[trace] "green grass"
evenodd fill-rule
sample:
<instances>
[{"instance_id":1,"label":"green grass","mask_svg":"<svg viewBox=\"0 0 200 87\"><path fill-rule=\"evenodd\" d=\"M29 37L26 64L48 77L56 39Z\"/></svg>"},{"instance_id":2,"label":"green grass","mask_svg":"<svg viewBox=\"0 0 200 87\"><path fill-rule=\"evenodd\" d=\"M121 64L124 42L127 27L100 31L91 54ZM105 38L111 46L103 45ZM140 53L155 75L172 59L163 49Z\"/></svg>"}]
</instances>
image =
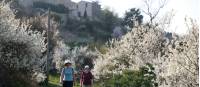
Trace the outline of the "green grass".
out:
<instances>
[{"instance_id":1,"label":"green grass","mask_svg":"<svg viewBox=\"0 0 200 87\"><path fill-rule=\"evenodd\" d=\"M49 75L49 86L47 87L62 87L60 83L59 82L59 74L55 74L53 75Z\"/></svg>"}]
</instances>

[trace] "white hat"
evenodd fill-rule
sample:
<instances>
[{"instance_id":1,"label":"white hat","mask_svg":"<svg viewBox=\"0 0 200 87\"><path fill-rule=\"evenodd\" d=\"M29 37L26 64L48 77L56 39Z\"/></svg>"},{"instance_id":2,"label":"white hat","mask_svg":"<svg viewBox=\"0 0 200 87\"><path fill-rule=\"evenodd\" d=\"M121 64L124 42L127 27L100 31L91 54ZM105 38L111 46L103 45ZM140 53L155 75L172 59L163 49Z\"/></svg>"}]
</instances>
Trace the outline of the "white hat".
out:
<instances>
[{"instance_id":1,"label":"white hat","mask_svg":"<svg viewBox=\"0 0 200 87\"><path fill-rule=\"evenodd\" d=\"M65 59L64 64L68 64L66 63L71 64L71 61L70 60L66 60Z\"/></svg>"},{"instance_id":2,"label":"white hat","mask_svg":"<svg viewBox=\"0 0 200 87\"><path fill-rule=\"evenodd\" d=\"M89 69L89 66L87 65L86 64L85 69Z\"/></svg>"}]
</instances>

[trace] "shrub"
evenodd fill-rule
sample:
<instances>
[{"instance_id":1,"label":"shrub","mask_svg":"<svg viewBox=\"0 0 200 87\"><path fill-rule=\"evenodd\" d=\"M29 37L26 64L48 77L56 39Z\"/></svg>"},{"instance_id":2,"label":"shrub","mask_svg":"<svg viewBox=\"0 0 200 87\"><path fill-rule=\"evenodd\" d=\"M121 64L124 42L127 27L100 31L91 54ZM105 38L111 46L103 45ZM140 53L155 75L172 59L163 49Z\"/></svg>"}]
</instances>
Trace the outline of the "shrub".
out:
<instances>
[{"instance_id":1,"label":"shrub","mask_svg":"<svg viewBox=\"0 0 200 87\"><path fill-rule=\"evenodd\" d=\"M104 87L156 87L159 85L156 82L156 74L154 72L154 68L151 64L147 63L146 66L141 67L139 70L123 70L121 74L116 74L116 73L110 76L112 76L112 77L108 79L104 80Z\"/></svg>"},{"instance_id":2,"label":"shrub","mask_svg":"<svg viewBox=\"0 0 200 87\"><path fill-rule=\"evenodd\" d=\"M45 59L45 55L46 47L44 33L36 32L38 31L33 31L29 29L28 25L24 24L20 24L19 20L15 19L14 15L10 9L8 5L0 5L0 66L2 66L5 71L2 73L9 73L10 77L11 77L15 78L17 80L14 80L11 78L5 76L4 78L8 78L5 80L12 80L17 82L14 83L22 82L26 82L26 80L34 80L29 82L34 82L38 81L38 82L42 81L46 78L44 74L43 75L44 69ZM19 76L23 76L27 78L28 79L22 79L24 78ZM16 75L16 73L19 73L23 75ZM17 78L14 77L19 77Z\"/></svg>"},{"instance_id":3,"label":"shrub","mask_svg":"<svg viewBox=\"0 0 200 87\"><path fill-rule=\"evenodd\" d=\"M155 72L157 76L157 79L159 83L158 85L162 87L164 86L167 87L172 87L176 86L181 87L196 87L199 85L198 78L199 74L198 73L199 69L198 60L199 59L198 54L199 40L199 36L198 29L199 31L199 26L195 21L191 20L190 22L186 21L187 27L189 31L189 33L181 36L182 35L177 35L173 33L172 38L167 38L165 34L165 27L160 27L164 25L160 24L157 24L155 27L152 23L152 25L144 25L138 26L134 28L120 39L121 40L111 40L108 45L108 51L106 54L102 54L98 55L98 57L95 63L94 70L94 72L97 78L103 75L109 74L118 70L132 69L136 69L148 62L152 64L155 68Z\"/></svg>"}]
</instances>

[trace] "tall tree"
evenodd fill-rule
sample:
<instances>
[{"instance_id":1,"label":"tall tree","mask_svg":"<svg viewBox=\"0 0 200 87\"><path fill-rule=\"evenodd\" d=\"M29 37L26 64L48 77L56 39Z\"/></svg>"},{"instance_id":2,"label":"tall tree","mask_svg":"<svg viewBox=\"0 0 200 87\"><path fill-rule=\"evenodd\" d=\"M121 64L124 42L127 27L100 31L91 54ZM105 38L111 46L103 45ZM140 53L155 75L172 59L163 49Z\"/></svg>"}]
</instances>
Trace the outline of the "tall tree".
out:
<instances>
[{"instance_id":1,"label":"tall tree","mask_svg":"<svg viewBox=\"0 0 200 87\"><path fill-rule=\"evenodd\" d=\"M118 19L119 20L117 15L112 11L111 11L107 8L105 9L103 9L102 12L100 19L102 23L103 29L110 33L112 33L114 28L118 23Z\"/></svg>"},{"instance_id":2,"label":"tall tree","mask_svg":"<svg viewBox=\"0 0 200 87\"><path fill-rule=\"evenodd\" d=\"M141 13L140 9L134 8L131 9L125 13L125 16L123 21L123 25L128 26L126 27L132 28L137 25L138 22L138 25L141 25L143 21L143 15L141 15Z\"/></svg>"}]
</instances>

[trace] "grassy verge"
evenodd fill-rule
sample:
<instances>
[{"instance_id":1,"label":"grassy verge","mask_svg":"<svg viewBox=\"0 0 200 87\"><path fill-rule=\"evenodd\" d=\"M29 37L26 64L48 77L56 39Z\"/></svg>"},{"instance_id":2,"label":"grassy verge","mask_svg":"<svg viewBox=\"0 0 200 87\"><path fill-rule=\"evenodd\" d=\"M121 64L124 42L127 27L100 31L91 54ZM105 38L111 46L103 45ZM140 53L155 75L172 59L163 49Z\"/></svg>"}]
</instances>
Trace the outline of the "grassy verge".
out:
<instances>
[{"instance_id":1,"label":"grassy verge","mask_svg":"<svg viewBox=\"0 0 200 87\"><path fill-rule=\"evenodd\" d=\"M60 75L58 74L52 74L54 75L49 75L49 83L48 87L61 87L63 86L59 83ZM80 87L79 83L77 82L76 82L74 87Z\"/></svg>"},{"instance_id":2,"label":"grassy verge","mask_svg":"<svg viewBox=\"0 0 200 87\"><path fill-rule=\"evenodd\" d=\"M58 74L52 74L54 75L49 75L49 83L48 87L61 87L63 86L59 83L60 75ZM76 82L74 87L80 87L80 86L79 82ZM98 85L100 84L95 83L93 87L102 87Z\"/></svg>"}]
</instances>

